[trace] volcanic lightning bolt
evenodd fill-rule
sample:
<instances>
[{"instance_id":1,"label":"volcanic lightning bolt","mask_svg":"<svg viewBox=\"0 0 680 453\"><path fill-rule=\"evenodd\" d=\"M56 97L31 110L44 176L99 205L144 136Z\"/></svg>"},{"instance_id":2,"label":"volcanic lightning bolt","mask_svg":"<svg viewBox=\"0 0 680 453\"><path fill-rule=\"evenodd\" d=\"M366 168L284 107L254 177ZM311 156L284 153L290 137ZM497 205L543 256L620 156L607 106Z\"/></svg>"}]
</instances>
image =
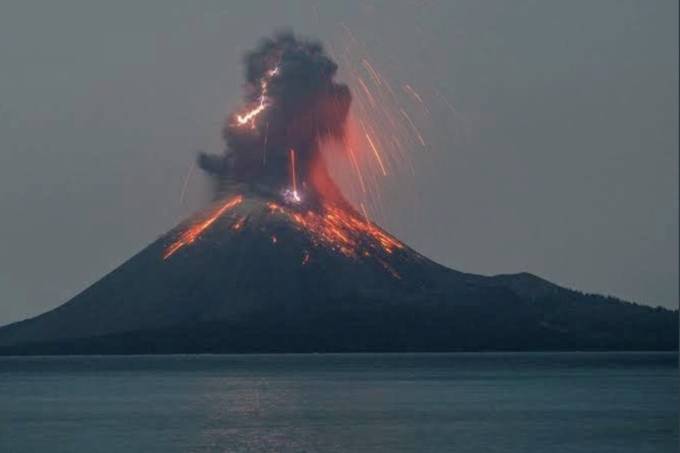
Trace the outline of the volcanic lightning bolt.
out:
<instances>
[{"instance_id":1,"label":"volcanic lightning bolt","mask_svg":"<svg viewBox=\"0 0 680 453\"><path fill-rule=\"evenodd\" d=\"M249 123L252 129L256 128L255 120L259 114L265 110L269 106L270 102L268 95L268 84L271 79L278 74L280 68L276 67L267 72L260 82L260 94L258 98L257 106L243 114L236 114L237 125L243 126Z\"/></svg>"}]
</instances>

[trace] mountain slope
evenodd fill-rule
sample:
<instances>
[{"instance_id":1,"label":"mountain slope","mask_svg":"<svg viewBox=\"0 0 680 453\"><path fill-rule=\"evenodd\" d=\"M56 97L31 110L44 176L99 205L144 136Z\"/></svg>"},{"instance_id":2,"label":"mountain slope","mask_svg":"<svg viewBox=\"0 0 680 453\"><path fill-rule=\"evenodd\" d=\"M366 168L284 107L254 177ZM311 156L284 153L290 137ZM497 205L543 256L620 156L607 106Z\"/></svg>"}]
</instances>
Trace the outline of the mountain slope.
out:
<instances>
[{"instance_id":1,"label":"mountain slope","mask_svg":"<svg viewBox=\"0 0 680 453\"><path fill-rule=\"evenodd\" d=\"M218 204L162 237L64 305L35 318L0 328L0 353L77 353L391 351L594 349L673 349L677 347L677 313L570 291L528 274L485 277L450 270L421 256L346 207L327 206L317 212L249 192L231 205ZM190 233L205 225L195 238Z\"/></svg>"}]
</instances>

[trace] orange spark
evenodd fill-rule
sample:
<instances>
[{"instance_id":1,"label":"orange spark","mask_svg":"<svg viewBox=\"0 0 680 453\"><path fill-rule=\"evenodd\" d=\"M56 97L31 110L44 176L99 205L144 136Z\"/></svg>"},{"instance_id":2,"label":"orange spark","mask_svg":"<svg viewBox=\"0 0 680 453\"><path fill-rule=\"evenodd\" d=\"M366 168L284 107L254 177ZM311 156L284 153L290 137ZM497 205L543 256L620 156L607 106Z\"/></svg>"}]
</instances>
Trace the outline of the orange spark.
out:
<instances>
[{"instance_id":1,"label":"orange spark","mask_svg":"<svg viewBox=\"0 0 680 453\"><path fill-rule=\"evenodd\" d=\"M430 111L420 95L413 89L411 85L407 84L406 83L403 87L405 91L419 102L422 106L425 111L429 116L430 112Z\"/></svg>"},{"instance_id":2,"label":"orange spark","mask_svg":"<svg viewBox=\"0 0 680 453\"><path fill-rule=\"evenodd\" d=\"M369 222L369 218L368 213L365 207L364 203L360 203L360 206L364 215L365 219L367 223Z\"/></svg>"},{"instance_id":3,"label":"orange spark","mask_svg":"<svg viewBox=\"0 0 680 453\"><path fill-rule=\"evenodd\" d=\"M166 248L162 259L165 260L174 254L178 250L183 247L191 244L200 237L203 232L208 228L221 216L227 211L233 208L242 202L243 198L241 195L237 195L226 202L216 210L205 220L192 226L183 232L176 241Z\"/></svg>"},{"instance_id":4,"label":"orange spark","mask_svg":"<svg viewBox=\"0 0 680 453\"><path fill-rule=\"evenodd\" d=\"M182 189L180 195L179 204L181 205L183 202L186 190L195 164L195 160L192 160L188 171L185 177Z\"/></svg>"},{"instance_id":5,"label":"orange spark","mask_svg":"<svg viewBox=\"0 0 680 453\"><path fill-rule=\"evenodd\" d=\"M376 107L376 102L370 91L366 85L361 77L356 78L360 84L362 88L365 92L367 96L372 107Z\"/></svg>"},{"instance_id":6,"label":"orange spark","mask_svg":"<svg viewBox=\"0 0 680 453\"><path fill-rule=\"evenodd\" d=\"M449 100L441 91L437 90L435 90L438 96L444 103L454 115L458 116L460 115L458 111Z\"/></svg>"},{"instance_id":7,"label":"orange spark","mask_svg":"<svg viewBox=\"0 0 680 453\"><path fill-rule=\"evenodd\" d=\"M362 60L362 64L367 70L373 79L377 86L382 86L381 78L377 72L368 61L364 58Z\"/></svg>"},{"instance_id":8,"label":"orange spark","mask_svg":"<svg viewBox=\"0 0 680 453\"><path fill-rule=\"evenodd\" d=\"M237 231L241 229L244 225L247 219L247 216L242 216L237 219L237 220L231 227L232 230Z\"/></svg>"},{"instance_id":9,"label":"orange spark","mask_svg":"<svg viewBox=\"0 0 680 453\"><path fill-rule=\"evenodd\" d=\"M364 194L366 193L366 189L362 174L359 166L353 151L351 147L349 147L348 150L350 157L350 159L352 163L359 180L362 190Z\"/></svg>"},{"instance_id":10,"label":"orange spark","mask_svg":"<svg viewBox=\"0 0 680 453\"><path fill-rule=\"evenodd\" d=\"M404 91L406 92L416 99L419 103L424 104L423 100L419 94L408 84L404 84L406 85L403 85Z\"/></svg>"},{"instance_id":11,"label":"orange spark","mask_svg":"<svg viewBox=\"0 0 680 453\"><path fill-rule=\"evenodd\" d=\"M374 154L378 162L382 172L384 176L388 176L379 153L370 136L366 131L365 135Z\"/></svg>"},{"instance_id":12,"label":"orange spark","mask_svg":"<svg viewBox=\"0 0 680 453\"><path fill-rule=\"evenodd\" d=\"M289 151L290 159L291 175L293 191L293 196L295 197L296 201L299 201L299 197L297 192L296 171L295 155L295 151L291 148Z\"/></svg>"},{"instance_id":13,"label":"orange spark","mask_svg":"<svg viewBox=\"0 0 680 453\"><path fill-rule=\"evenodd\" d=\"M378 259L378 260L383 267L395 278L397 279L401 279L401 276L395 271L393 267L383 260L379 258Z\"/></svg>"},{"instance_id":14,"label":"orange spark","mask_svg":"<svg viewBox=\"0 0 680 453\"><path fill-rule=\"evenodd\" d=\"M417 128L405 110L401 109L400 110L402 114L407 120L410 125L417 136L422 146L426 146L425 142L422 136Z\"/></svg>"}]
</instances>

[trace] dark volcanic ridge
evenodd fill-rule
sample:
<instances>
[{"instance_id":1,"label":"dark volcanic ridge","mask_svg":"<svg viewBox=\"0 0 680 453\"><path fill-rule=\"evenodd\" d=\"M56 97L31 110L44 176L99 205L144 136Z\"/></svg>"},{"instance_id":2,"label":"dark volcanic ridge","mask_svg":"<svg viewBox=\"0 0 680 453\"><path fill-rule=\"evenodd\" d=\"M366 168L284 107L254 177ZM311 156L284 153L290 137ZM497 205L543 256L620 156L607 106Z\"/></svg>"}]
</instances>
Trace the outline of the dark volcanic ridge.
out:
<instances>
[{"instance_id":1,"label":"dark volcanic ridge","mask_svg":"<svg viewBox=\"0 0 680 453\"><path fill-rule=\"evenodd\" d=\"M209 218L221 202L171 231L67 303L45 314L0 328L0 352L7 354L245 352L439 351L492 350L672 350L678 346L677 312L633 304L565 289L527 273L489 277L462 273L440 266L402 244L376 226L375 236L359 230L349 239L352 249L343 251L344 242L326 242L317 231L294 220L305 211L252 193L240 193L243 201L215 220L197 240L164 259L168 249L188 228ZM388 238L398 244L387 248L379 241Z\"/></svg>"}]
</instances>

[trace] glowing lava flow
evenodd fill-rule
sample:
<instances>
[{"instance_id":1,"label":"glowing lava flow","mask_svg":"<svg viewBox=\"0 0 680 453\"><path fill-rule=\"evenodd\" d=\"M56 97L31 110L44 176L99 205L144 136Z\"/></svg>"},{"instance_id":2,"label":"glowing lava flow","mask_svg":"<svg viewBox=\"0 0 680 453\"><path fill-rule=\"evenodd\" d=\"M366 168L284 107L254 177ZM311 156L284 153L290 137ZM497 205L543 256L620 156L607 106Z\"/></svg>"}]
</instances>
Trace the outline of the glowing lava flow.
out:
<instances>
[{"instance_id":1,"label":"glowing lava flow","mask_svg":"<svg viewBox=\"0 0 680 453\"><path fill-rule=\"evenodd\" d=\"M373 224L358 217L347 211L331 205L325 205L321 213L310 211L301 213L289 210L271 201L268 205L271 212L276 212L287 216L299 226L310 234L315 245L322 245L337 251L350 258L357 258L361 256L370 256L372 251L381 251L388 254L404 248L403 244L387 234Z\"/></svg>"},{"instance_id":2,"label":"glowing lava flow","mask_svg":"<svg viewBox=\"0 0 680 453\"><path fill-rule=\"evenodd\" d=\"M224 203L205 220L192 226L183 232L176 241L166 248L163 257L164 260L168 258L181 248L192 243L221 216L226 212L239 204L243 201L243 197L241 195L237 195Z\"/></svg>"},{"instance_id":3,"label":"glowing lava flow","mask_svg":"<svg viewBox=\"0 0 680 453\"><path fill-rule=\"evenodd\" d=\"M236 116L237 124L239 127L250 123L252 129L255 129L255 120L257 116L269 106L268 89L268 84L272 77L278 74L280 68L277 67L267 72L267 76L262 78L260 82L261 93L259 97L257 106L244 114Z\"/></svg>"}]
</instances>

